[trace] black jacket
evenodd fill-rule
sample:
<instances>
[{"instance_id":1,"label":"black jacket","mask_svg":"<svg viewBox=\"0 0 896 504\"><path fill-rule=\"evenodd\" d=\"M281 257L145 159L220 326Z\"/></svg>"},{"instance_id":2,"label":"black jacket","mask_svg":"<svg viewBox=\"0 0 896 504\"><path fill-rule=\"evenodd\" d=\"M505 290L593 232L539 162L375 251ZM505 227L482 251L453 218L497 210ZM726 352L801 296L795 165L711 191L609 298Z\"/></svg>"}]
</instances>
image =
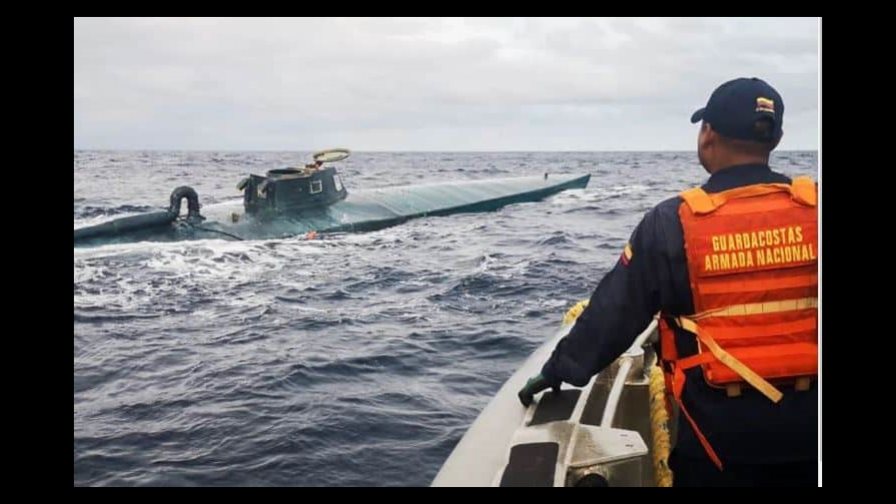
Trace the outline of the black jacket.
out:
<instances>
[{"instance_id":1,"label":"black jacket","mask_svg":"<svg viewBox=\"0 0 896 504\"><path fill-rule=\"evenodd\" d=\"M683 240L683 230L678 213L682 198L674 197L662 202L646 214L630 237L631 259L627 262L621 257L615 266L600 282L591 297L589 304L567 336L562 339L541 372L550 381L562 381L583 387L592 376L605 368L630 347L636 337L660 310L675 315L694 314L693 301ZM728 398L724 391L708 387L698 366L686 371L687 381L681 396L685 406L724 463L774 463L817 459L817 429L818 395L815 381L809 391L797 392L791 387L780 387L785 396L777 405L750 387L745 387L740 397ZM790 178L772 171L767 165L741 165L727 168L712 175L702 187L708 194L758 183L790 183ZM680 415L676 448L683 456L706 457L705 452L687 421ZM693 335L678 331L675 340L681 355L695 354L697 346Z\"/></svg>"}]
</instances>

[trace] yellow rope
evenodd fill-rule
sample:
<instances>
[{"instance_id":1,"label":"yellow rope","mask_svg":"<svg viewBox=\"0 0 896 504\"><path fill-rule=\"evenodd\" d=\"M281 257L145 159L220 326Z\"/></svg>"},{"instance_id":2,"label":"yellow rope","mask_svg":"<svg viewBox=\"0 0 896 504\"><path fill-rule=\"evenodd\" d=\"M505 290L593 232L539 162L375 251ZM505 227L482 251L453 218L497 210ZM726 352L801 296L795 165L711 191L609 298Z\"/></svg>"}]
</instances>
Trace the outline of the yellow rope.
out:
<instances>
[{"instance_id":1,"label":"yellow rope","mask_svg":"<svg viewBox=\"0 0 896 504\"><path fill-rule=\"evenodd\" d=\"M663 373L659 366L651 366L649 387L650 395L650 415L653 440L653 447L652 451L656 486L661 487L672 487L673 475L668 466L668 459L671 449L670 433L668 427L668 415L665 404L665 383Z\"/></svg>"},{"instance_id":2,"label":"yellow rope","mask_svg":"<svg viewBox=\"0 0 896 504\"><path fill-rule=\"evenodd\" d=\"M589 305L589 300L582 300L572 307L566 313L563 318L563 324L566 325L571 323L575 321L581 314L585 308Z\"/></svg>"}]
</instances>

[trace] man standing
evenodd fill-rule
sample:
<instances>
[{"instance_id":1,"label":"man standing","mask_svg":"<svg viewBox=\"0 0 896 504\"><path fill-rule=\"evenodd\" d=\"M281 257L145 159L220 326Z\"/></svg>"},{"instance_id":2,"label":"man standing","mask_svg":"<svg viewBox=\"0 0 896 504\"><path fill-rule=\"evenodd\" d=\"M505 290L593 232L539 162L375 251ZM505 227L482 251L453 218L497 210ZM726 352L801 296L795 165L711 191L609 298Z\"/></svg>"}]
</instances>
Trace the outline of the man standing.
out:
<instances>
[{"instance_id":1,"label":"man standing","mask_svg":"<svg viewBox=\"0 0 896 504\"><path fill-rule=\"evenodd\" d=\"M635 230L616 265L599 283L588 305L566 337L561 340L540 373L519 394L526 405L536 393L564 382L581 387L623 353L659 311L660 317L660 355L669 394L679 407L678 439L669 460L676 486L815 486L817 482L817 231L816 184L808 177L789 178L768 168L769 155L782 138L784 102L776 90L758 78L741 78L724 83L712 93L706 106L693 114L691 123L702 122L698 136L698 158L710 176L705 184L663 202L647 213Z\"/></svg>"}]
</instances>

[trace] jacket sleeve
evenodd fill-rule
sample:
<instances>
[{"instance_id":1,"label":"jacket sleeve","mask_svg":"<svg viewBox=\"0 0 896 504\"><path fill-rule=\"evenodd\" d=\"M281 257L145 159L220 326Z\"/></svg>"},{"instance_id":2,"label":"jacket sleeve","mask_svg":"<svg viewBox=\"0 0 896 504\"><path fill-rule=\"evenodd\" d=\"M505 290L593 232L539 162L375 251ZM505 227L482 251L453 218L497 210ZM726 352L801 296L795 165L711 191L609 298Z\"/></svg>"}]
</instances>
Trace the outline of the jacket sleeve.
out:
<instances>
[{"instance_id":1,"label":"jacket sleeve","mask_svg":"<svg viewBox=\"0 0 896 504\"><path fill-rule=\"evenodd\" d=\"M577 386L585 386L591 377L605 368L630 347L636 338L647 326L661 306L659 277L656 273L657 266L660 262L657 239L663 236L659 231L658 212L654 209L645 215L631 236L629 243L631 254L630 259L624 251L612 270L604 276L592 294L589 304L568 334L560 341L542 370L542 375L550 382L567 382Z\"/></svg>"}]
</instances>

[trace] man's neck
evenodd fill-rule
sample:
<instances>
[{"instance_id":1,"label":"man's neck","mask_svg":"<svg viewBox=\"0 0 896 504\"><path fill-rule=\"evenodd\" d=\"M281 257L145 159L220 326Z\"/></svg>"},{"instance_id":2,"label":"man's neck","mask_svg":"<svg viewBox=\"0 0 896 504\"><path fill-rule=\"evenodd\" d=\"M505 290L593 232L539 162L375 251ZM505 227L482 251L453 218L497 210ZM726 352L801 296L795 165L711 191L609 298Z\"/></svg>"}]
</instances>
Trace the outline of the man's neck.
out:
<instances>
[{"instance_id":1,"label":"man's neck","mask_svg":"<svg viewBox=\"0 0 896 504\"><path fill-rule=\"evenodd\" d=\"M732 156L731 158L727 159L723 162L719 163L719 167L711 171L710 174L713 174L723 170L734 166L747 165L768 165L768 157L748 156Z\"/></svg>"}]
</instances>

